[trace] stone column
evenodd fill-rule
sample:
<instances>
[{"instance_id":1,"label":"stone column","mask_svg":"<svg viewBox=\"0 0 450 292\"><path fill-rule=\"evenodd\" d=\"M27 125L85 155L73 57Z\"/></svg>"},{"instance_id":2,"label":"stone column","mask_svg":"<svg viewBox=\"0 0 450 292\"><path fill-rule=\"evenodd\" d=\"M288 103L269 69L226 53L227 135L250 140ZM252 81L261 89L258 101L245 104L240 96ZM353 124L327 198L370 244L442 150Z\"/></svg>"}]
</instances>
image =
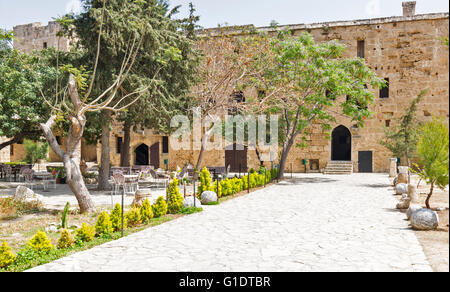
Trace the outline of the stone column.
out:
<instances>
[{"instance_id":1,"label":"stone column","mask_svg":"<svg viewBox=\"0 0 450 292\"><path fill-rule=\"evenodd\" d=\"M397 176L397 158L391 158L390 160L389 177L391 177L392 178Z\"/></svg>"}]
</instances>

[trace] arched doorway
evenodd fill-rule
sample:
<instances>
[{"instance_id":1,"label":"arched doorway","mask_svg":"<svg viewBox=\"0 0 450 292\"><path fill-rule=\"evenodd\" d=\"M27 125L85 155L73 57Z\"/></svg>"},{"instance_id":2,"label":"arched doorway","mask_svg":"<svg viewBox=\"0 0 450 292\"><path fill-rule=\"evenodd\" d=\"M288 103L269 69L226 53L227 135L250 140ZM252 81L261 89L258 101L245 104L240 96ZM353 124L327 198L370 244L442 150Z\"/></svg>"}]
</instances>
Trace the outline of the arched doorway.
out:
<instances>
[{"instance_id":1,"label":"arched doorway","mask_svg":"<svg viewBox=\"0 0 450 292\"><path fill-rule=\"evenodd\" d=\"M149 147L145 144L141 144L141 145L137 147L135 151L136 155L136 165L149 165Z\"/></svg>"},{"instance_id":2,"label":"arched doorway","mask_svg":"<svg viewBox=\"0 0 450 292\"><path fill-rule=\"evenodd\" d=\"M332 135L332 161L351 161L352 143L352 138L351 133L347 127L341 125L333 130Z\"/></svg>"}]
</instances>

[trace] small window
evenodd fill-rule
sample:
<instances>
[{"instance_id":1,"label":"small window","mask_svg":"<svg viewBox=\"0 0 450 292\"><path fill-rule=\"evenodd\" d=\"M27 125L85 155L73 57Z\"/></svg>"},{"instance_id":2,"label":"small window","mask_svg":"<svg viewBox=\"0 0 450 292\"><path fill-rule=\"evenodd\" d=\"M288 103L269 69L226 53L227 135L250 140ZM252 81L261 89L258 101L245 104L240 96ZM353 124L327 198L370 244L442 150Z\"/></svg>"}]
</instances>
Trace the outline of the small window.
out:
<instances>
[{"instance_id":1,"label":"small window","mask_svg":"<svg viewBox=\"0 0 450 292\"><path fill-rule=\"evenodd\" d=\"M62 145L61 136L56 136L56 140L58 144L58 145Z\"/></svg>"},{"instance_id":2,"label":"small window","mask_svg":"<svg viewBox=\"0 0 450 292\"><path fill-rule=\"evenodd\" d=\"M10 155L13 156L14 156L14 145L10 145Z\"/></svg>"},{"instance_id":3,"label":"small window","mask_svg":"<svg viewBox=\"0 0 450 292\"><path fill-rule=\"evenodd\" d=\"M391 123L391 120L386 120L385 122L385 126L389 128Z\"/></svg>"},{"instance_id":4,"label":"small window","mask_svg":"<svg viewBox=\"0 0 450 292\"><path fill-rule=\"evenodd\" d=\"M169 137L165 136L163 138L163 152L164 154L168 154L169 152Z\"/></svg>"},{"instance_id":5,"label":"small window","mask_svg":"<svg viewBox=\"0 0 450 292\"><path fill-rule=\"evenodd\" d=\"M117 154L121 154L121 151L123 143L123 138L121 137L117 137L116 142L116 152Z\"/></svg>"},{"instance_id":6,"label":"small window","mask_svg":"<svg viewBox=\"0 0 450 292\"><path fill-rule=\"evenodd\" d=\"M363 40L358 40L357 45L357 57L361 58L365 58L365 41Z\"/></svg>"},{"instance_id":7,"label":"small window","mask_svg":"<svg viewBox=\"0 0 450 292\"><path fill-rule=\"evenodd\" d=\"M380 89L380 98L389 98L389 78L385 78L386 84L386 86Z\"/></svg>"},{"instance_id":8,"label":"small window","mask_svg":"<svg viewBox=\"0 0 450 292\"><path fill-rule=\"evenodd\" d=\"M43 48L46 49L48 48L48 46L47 42L44 42L43 44Z\"/></svg>"}]
</instances>

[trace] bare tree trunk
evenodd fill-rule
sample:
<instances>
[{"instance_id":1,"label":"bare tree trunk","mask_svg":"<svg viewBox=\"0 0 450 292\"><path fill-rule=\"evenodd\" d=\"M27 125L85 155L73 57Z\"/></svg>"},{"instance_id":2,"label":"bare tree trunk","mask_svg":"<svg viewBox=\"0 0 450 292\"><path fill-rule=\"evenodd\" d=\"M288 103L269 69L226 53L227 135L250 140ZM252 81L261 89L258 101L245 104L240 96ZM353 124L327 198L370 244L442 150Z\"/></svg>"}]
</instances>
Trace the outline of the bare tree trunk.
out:
<instances>
[{"instance_id":1,"label":"bare tree trunk","mask_svg":"<svg viewBox=\"0 0 450 292\"><path fill-rule=\"evenodd\" d=\"M76 150L71 154L66 154L65 161L64 165L66 173L70 173L71 175L67 177L67 183L72 191L75 195L77 199L80 208L80 212L83 213L95 211L95 206L90 196L90 193L85 185L83 177L80 168L80 159L78 149L81 149L81 140L78 146L76 146Z\"/></svg>"},{"instance_id":2,"label":"bare tree trunk","mask_svg":"<svg viewBox=\"0 0 450 292\"><path fill-rule=\"evenodd\" d=\"M284 177L285 167L286 169L287 160L288 156L293 144L293 140L295 139L290 139L290 141L283 147L282 156L280 160L280 166L279 171L278 178L281 179Z\"/></svg>"},{"instance_id":3,"label":"bare tree trunk","mask_svg":"<svg viewBox=\"0 0 450 292\"><path fill-rule=\"evenodd\" d=\"M125 122L123 127L124 133L124 138L122 147L121 152L121 161L120 163L122 167L129 167L130 165L130 153L131 133L131 125L127 122Z\"/></svg>"},{"instance_id":4,"label":"bare tree trunk","mask_svg":"<svg viewBox=\"0 0 450 292\"><path fill-rule=\"evenodd\" d=\"M431 209L430 204L430 200L433 194L434 188L434 182L431 183L430 193L428 195L425 204L426 202L426 207L429 209Z\"/></svg>"},{"instance_id":5,"label":"bare tree trunk","mask_svg":"<svg viewBox=\"0 0 450 292\"><path fill-rule=\"evenodd\" d=\"M202 142L200 152L197 161L196 168L197 172L194 175L194 179L198 179L198 174L201 170L202 165L204 156L205 153L208 140L211 134L213 129L211 128L210 130L206 131L202 138Z\"/></svg>"},{"instance_id":6,"label":"bare tree trunk","mask_svg":"<svg viewBox=\"0 0 450 292\"><path fill-rule=\"evenodd\" d=\"M70 116L71 125L68 133L65 153L58 144L54 135L51 129L55 123L56 116L50 117L46 124L41 124L41 128L49 144L57 155L63 160L68 184L78 201L81 213L91 212L95 211L95 206L90 196L90 194L84 182L80 168L81 138L82 138L86 121L84 115Z\"/></svg>"},{"instance_id":7,"label":"bare tree trunk","mask_svg":"<svg viewBox=\"0 0 450 292\"><path fill-rule=\"evenodd\" d=\"M111 112L108 110L103 110L102 115L104 122L102 125L101 148L101 159L99 172L98 183L98 190L100 191L109 190L110 186L109 183L110 161L110 132L111 132L110 128Z\"/></svg>"}]
</instances>

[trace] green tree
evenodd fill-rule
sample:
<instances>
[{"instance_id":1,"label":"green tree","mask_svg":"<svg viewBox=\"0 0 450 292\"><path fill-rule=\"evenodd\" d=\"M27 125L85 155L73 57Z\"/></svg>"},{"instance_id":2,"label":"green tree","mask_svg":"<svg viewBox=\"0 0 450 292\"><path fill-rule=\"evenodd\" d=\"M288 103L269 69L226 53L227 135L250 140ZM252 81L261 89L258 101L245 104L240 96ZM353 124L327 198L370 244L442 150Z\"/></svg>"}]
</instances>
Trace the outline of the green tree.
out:
<instances>
[{"instance_id":1,"label":"green tree","mask_svg":"<svg viewBox=\"0 0 450 292\"><path fill-rule=\"evenodd\" d=\"M84 11L78 15L68 16L74 21L73 29L68 29L68 33L77 35L79 47L85 49L86 55L93 59L97 54L97 41L101 22L104 27L100 40L102 52L98 59L97 75L95 85L91 91L100 93L109 87L116 77L116 68L122 67L122 61L129 51L130 47L129 40L137 37L142 41L136 52L136 64L126 77L128 82L122 83L114 99L126 103L133 103L126 111L119 111L108 108L102 109L98 114L97 120L101 120L101 141L102 149L99 179L99 189L103 189L108 185L110 162L110 156L109 141L112 119L117 118L125 123L125 131L122 164L128 164L130 159L129 142L130 133L132 128L146 126L165 132L170 118L188 100L186 96L193 74L191 74L195 58L191 51L192 44L190 40L184 36L180 22L171 18L178 8L169 10L167 1L157 0L128 1L122 0L111 0L106 2L104 18L102 14L103 0L83 0ZM141 98L135 99L135 92L141 92Z\"/></svg>"},{"instance_id":2,"label":"green tree","mask_svg":"<svg viewBox=\"0 0 450 292\"><path fill-rule=\"evenodd\" d=\"M13 49L11 43L13 36L11 32L0 31L0 42L5 45L0 45L0 136L4 136L10 138L5 142L0 144L0 150L10 145L21 142L25 139L38 140L42 134L39 124L48 118L50 111L42 99L40 92L40 87L48 94L54 93L54 87L51 85L54 78L55 69L50 67L39 65L39 60L36 55L28 55Z\"/></svg>"},{"instance_id":3,"label":"green tree","mask_svg":"<svg viewBox=\"0 0 450 292\"><path fill-rule=\"evenodd\" d=\"M443 190L449 185L449 129L442 119L434 119L431 121L426 123L421 129L421 133L418 144L417 149L419 160L419 164L416 165L417 171L412 170L417 173L421 179L425 181L431 186L426 201L426 205L430 210L430 202L435 186L436 186Z\"/></svg>"},{"instance_id":4,"label":"green tree","mask_svg":"<svg viewBox=\"0 0 450 292\"><path fill-rule=\"evenodd\" d=\"M410 106L405 113L398 121L398 126L391 128L385 128L385 138L379 143L392 152L397 157L406 159L408 167L411 167L411 158L415 157L421 124L419 120L416 117L417 106L422 100L427 91L423 90L411 103ZM410 175L408 179L410 182Z\"/></svg>"},{"instance_id":5,"label":"green tree","mask_svg":"<svg viewBox=\"0 0 450 292\"><path fill-rule=\"evenodd\" d=\"M48 154L49 146L47 142L36 142L29 140L25 140L24 145L26 156L25 161L33 165L39 160L44 159L46 159Z\"/></svg>"},{"instance_id":6,"label":"green tree","mask_svg":"<svg viewBox=\"0 0 450 292\"><path fill-rule=\"evenodd\" d=\"M88 113L98 113L103 111L120 112L124 110L139 99L145 91L149 89L151 84L122 95L120 93L123 87L131 81L129 77L138 57L139 52L147 37L147 31L151 29L147 23L139 21L139 13L135 11L124 11L122 12L136 16L125 25L133 28L136 33L124 41L127 48L125 55L116 57L122 59L119 66L111 68L114 78L104 91L94 91L94 84L103 77L98 71L100 58L102 54L102 36L104 30L110 32L109 27L104 27L104 18L108 19L109 15L106 9L106 1L104 0L99 9L100 17L98 23L98 28L96 48L96 53L91 72L88 72L84 66L75 67L70 64L57 67L56 89L60 83L61 90L56 90L56 95L54 99L44 97L45 102L52 111L50 118L40 125L46 138L54 152L63 160L68 184L78 201L82 213L94 211L95 206L85 185L80 169L80 147L86 125L86 118ZM66 147L62 149L58 144L52 130L56 125L58 121L69 124ZM64 29L71 23L64 18L59 21ZM165 55L161 57L161 64L168 61L164 57L172 57ZM123 102L131 95L135 98L130 102ZM106 47L106 51L112 48ZM57 61L59 55L57 50ZM140 0L135 3L142 3Z\"/></svg>"},{"instance_id":7,"label":"green tree","mask_svg":"<svg viewBox=\"0 0 450 292\"><path fill-rule=\"evenodd\" d=\"M306 141L309 134L309 127L313 124L322 126L323 131L330 131L339 107L343 114L348 116L360 126L364 126L364 119L372 115L368 107L374 100L374 93L367 87L377 88L383 85L383 81L366 65L364 60L359 58L350 59L343 57L346 47L334 41L317 44L309 33L304 33L298 37L292 37L290 31L279 33L278 37L270 40L264 40L266 49L263 53L257 56L257 65L261 74L252 79L252 83L265 92L265 97L248 100L254 111L263 111L281 116L280 129L280 142L282 146L280 163L279 176L283 177L289 153L293 146L306 147ZM339 96L348 96L348 100L340 102ZM296 139L300 137L300 142Z\"/></svg>"}]
</instances>

